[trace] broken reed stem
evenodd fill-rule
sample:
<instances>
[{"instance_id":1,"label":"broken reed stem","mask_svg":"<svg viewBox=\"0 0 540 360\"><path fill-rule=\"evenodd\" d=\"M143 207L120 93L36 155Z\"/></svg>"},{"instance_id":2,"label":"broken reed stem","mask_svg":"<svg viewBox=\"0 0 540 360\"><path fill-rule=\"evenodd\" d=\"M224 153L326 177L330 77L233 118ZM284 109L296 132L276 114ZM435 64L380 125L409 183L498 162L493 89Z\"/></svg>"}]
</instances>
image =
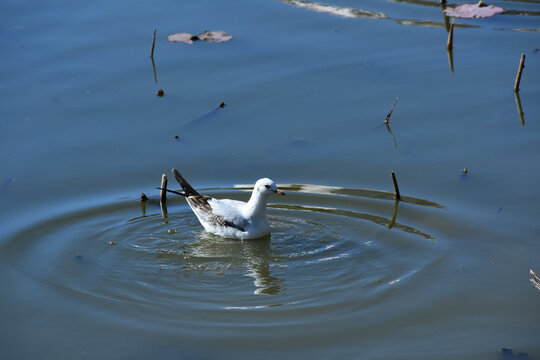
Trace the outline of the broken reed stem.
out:
<instances>
[{"instance_id":1,"label":"broken reed stem","mask_svg":"<svg viewBox=\"0 0 540 360\"><path fill-rule=\"evenodd\" d=\"M451 23L448 37L447 44L447 48L450 52L453 48L453 39L454 27L455 21L453 17L452 19L452 23Z\"/></svg>"},{"instance_id":2,"label":"broken reed stem","mask_svg":"<svg viewBox=\"0 0 540 360\"><path fill-rule=\"evenodd\" d=\"M160 195L160 203L163 204L166 202L166 196L167 182L168 182L166 173L165 175L164 173L162 176L161 188Z\"/></svg>"},{"instance_id":3,"label":"broken reed stem","mask_svg":"<svg viewBox=\"0 0 540 360\"><path fill-rule=\"evenodd\" d=\"M398 201L401 199L401 198L398 185L397 182L396 177L394 172L392 172L391 175L394 188L395 192L395 196Z\"/></svg>"},{"instance_id":4,"label":"broken reed stem","mask_svg":"<svg viewBox=\"0 0 540 360\"><path fill-rule=\"evenodd\" d=\"M388 124L391 116L394 110L396 104L398 100L398 98L396 97L393 104L392 108L388 114L387 115L384 121L385 124Z\"/></svg>"},{"instance_id":5,"label":"broken reed stem","mask_svg":"<svg viewBox=\"0 0 540 360\"><path fill-rule=\"evenodd\" d=\"M156 31L156 29L154 29L153 38L152 42L151 53L150 57L153 58L155 45Z\"/></svg>"},{"instance_id":6,"label":"broken reed stem","mask_svg":"<svg viewBox=\"0 0 540 360\"><path fill-rule=\"evenodd\" d=\"M514 87L514 91L519 91L519 87L521 79L523 67L524 67L525 55L526 54L522 53L521 56L517 74Z\"/></svg>"}]
</instances>

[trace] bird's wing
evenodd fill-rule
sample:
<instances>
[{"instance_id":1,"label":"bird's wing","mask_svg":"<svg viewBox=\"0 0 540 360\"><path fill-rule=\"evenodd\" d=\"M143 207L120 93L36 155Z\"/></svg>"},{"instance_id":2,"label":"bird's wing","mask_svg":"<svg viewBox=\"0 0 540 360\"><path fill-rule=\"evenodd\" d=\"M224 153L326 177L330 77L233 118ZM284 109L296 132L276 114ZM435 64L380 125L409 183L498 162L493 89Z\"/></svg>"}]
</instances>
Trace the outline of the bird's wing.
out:
<instances>
[{"instance_id":1,"label":"bird's wing","mask_svg":"<svg viewBox=\"0 0 540 360\"><path fill-rule=\"evenodd\" d=\"M200 196L200 194L195 190L193 188L181 174L174 168L173 167L172 171L175 176L176 179L183 189L186 195L189 196Z\"/></svg>"},{"instance_id":2,"label":"bird's wing","mask_svg":"<svg viewBox=\"0 0 540 360\"><path fill-rule=\"evenodd\" d=\"M233 228L243 232L246 232L247 220L240 214L240 208L244 203L239 201L231 200L218 200L207 196L200 195L196 196L189 196L188 200L192 208L203 218L208 222L212 224Z\"/></svg>"}]
</instances>

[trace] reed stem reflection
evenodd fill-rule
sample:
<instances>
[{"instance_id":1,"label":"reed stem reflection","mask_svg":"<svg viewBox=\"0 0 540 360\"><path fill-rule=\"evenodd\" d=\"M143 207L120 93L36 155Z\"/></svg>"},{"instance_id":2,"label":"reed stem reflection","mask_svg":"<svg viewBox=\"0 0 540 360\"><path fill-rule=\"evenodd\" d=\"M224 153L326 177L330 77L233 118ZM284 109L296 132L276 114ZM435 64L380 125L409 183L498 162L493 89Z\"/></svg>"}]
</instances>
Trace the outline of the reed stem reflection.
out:
<instances>
[{"instance_id":1,"label":"reed stem reflection","mask_svg":"<svg viewBox=\"0 0 540 360\"><path fill-rule=\"evenodd\" d=\"M518 114L520 118L521 125L524 126L525 124L524 118L524 114L522 108L519 92L520 91L514 91L515 98L518 111Z\"/></svg>"}]
</instances>

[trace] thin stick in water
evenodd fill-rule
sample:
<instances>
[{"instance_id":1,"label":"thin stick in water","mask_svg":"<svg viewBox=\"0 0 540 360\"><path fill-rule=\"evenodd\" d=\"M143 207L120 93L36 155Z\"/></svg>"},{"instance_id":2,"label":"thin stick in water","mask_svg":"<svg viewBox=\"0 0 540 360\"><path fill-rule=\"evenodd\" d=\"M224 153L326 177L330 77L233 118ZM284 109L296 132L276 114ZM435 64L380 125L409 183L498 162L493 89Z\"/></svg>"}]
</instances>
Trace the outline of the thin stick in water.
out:
<instances>
[{"instance_id":1,"label":"thin stick in water","mask_svg":"<svg viewBox=\"0 0 540 360\"><path fill-rule=\"evenodd\" d=\"M398 185L397 182L396 177L394 172L392 172L391 175L394 188L395 192L395 196L398 201L401 199L401 198Z\"/></svg>"},{"instance_id":2,"label":"thin stick in water","mask_svg":"<svg viewBox=\"0 0 540 360\"><path fill-rule=\"evenodd\" d=\"M448 50L452 50L453 48L453 42L454 26L455 22L453 17L450 27L447 43L447 48Z\"/></svg>"},{"instance_id":3,"label":"thin stick in water","mask_svg":"<svg viewBox=\"0 0 540 360\"><path fill-rule=\"evenodd\" d=\"M146 195L147 194L141 193L141 204L142 216L146 216L146 202L148 199Z\"/></svg>"},{"instance_id":4,"label":"thin stick in water","mask_svg":"<svg viewBox=\"0 0 540 360\"><path fill-rule=\"evenodd\" d=\"M394 110L396 104L398 100L398 98L396 97L393 104L392 108L388 114L387 115L384 121L385 124L388 124L391 116Z\"/></svg>"},{"instance_id":5,"label":"thin stick in water","mask_svg":"<svg viewBox=\"0 0 540 360\"><path fill-rule=\"evenodd\" d=\"M164 173L162 176L161 188L160 195L160 203L164 204L166 201L166 196L167 190L166 192L167 186L167 182L168 182L166 173L165 175Z\"/></svg>"},{"instance_id":6,"label":"thin stick in water","mask_svg":"<svg viewBox=\"0 0 540 360\"><path fill-rule=\"evenodd\" d=\"M151 53L150 57L153 58L155 45L156 31L156 29L154 29L153 38L152 42Z\"/></svg>"},{"instance_id":7,"label":"thin stick in water","mask_svg":"<svg viewBox=\"0 0 540 360\"><path fill-rule=\"evenodd\" d=\"M177 191L164 188L160 187L155 187L158 189L169 192L185 197L189 197L184 193L182 193Z\"/></svg>"},{"instance_id":8,"label":"thin stick in water","mask_svg":"<svg viewBox=\"0 0 540 360\"><path fill-rule=\"evenodd\" d=\"M523 67L524 67L525 55L526 54L522 53L521 56L517 74L514 87L514 91L519 91L519 87L521 79Z\"/></svg>"}]
</instances>

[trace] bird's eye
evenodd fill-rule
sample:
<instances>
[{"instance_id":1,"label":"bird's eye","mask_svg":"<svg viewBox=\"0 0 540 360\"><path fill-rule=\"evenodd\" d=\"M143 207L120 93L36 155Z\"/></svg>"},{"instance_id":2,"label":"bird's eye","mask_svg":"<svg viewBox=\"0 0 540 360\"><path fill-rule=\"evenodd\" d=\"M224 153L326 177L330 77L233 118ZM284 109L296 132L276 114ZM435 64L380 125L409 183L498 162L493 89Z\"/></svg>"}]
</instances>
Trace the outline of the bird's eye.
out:
<instances>
[{"instance_id":1,"label":"bird's eye","mask_svg":"<svg viewBox=\"0 0 540 360\"><path fill-rule=\"evenodd\" d=\"M265 185L265 186L268 190L270 187L270 185Z\"/></svg>"}]
</instances>

